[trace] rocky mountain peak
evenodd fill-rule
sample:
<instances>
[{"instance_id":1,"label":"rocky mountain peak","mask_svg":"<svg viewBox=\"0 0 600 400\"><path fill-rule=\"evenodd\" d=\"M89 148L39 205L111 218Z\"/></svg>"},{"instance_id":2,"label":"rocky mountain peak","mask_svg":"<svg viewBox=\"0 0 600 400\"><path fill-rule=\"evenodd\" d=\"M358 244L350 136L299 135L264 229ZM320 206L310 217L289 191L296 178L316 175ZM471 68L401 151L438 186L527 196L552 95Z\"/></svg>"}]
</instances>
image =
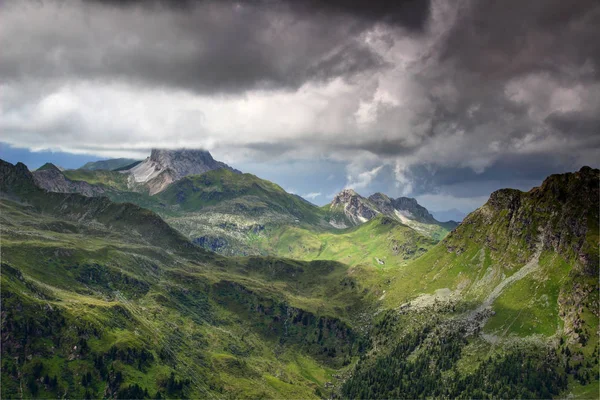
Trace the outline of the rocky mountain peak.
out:
<instances>
[{"instance_id":1,"label":"rocky mountain peak","mask_svg":"<svg viewBox=\"0 0 600 400\"><path fill-rule=\"evenodd\" d=\"M378 213L377 209L368 200L361 196L352 189L345 189L337 194L334 198L330 206L331 209L342 209L346 217L355 224L359 224L367 221L375 217Z\"/></svg>"},{"instance_id":2,"label":"rocky mountain peak","mask_svg":"<svg viewBox=\"0 0 600 400\"><path fill-rule=\"evenodd\" d=\"M382 193L379 192L372 195L367 199L376 205L380 212L384 214L389 216L393 216L394 212L393 199Z\"/></svg>"},{"instance_id":3,"label":"rocky mountain peak","mask_svg":"<svg viewBox=\"0 0 600 400\"><path fill-rule=\"evenodd\" d=\"M399 197L399 198L391 200L395 210L408 214L414 219L420 222L429 223L435 223L437 222L433 216L429 212L426 208L418 204L417 200L413 198L403 197Z\"/></svg>"},{"instance_id":4,"label":"rocky mountain peak","mask_svg":"<svg viewBox=\"0 0 600 400\"><path fill-rule=\"evenodd\" d=\"M166 168L170 168L179 174L190 175L186 173L186 169L197 169L203 166L211 167L218 164L209 152L204 150L188 149L167 150L165 149L152 149L149 160L155 162Z\"/></svg>"},{"instance_id":5,"label":"rocky mountain peak","mask_svg":"<svg viewBox=\"0 0 600 400\"><path fill-rule=\"evenodd\" d=\"M351 200L352 198L357 197L362 197L352 189L344 189L335 196L332 202L332 205L344 204Z\"/></svg>"},{"instance_id":6,"label":"rocky mountain peak","mask_svg":"<svg viewBox=\"0 0 600 400\"><path fill-rule=\"evenodd\" d=\"M132 174L133 180L137 183L148 183L150 194L154 194L163 190L173 182L189 175L195 175L222 168L228 169L234 172L240 173L226 164L215 160L209 152L205 150L193 149L178 149L174 150L162 149L152 149L151 155L145 160L128 171Z\"/></svg>"},{"instance_id":7,"label":"rocky mountain peak","mask_svg":"<svg viewBox=\"0 0 600 400\"><path fill-rule=\"evenodd\" d=\"M395 199L391 198L384 194L380 193L375 193L368 198L368 200L375 204L380 212L386 215L402 219L406 218L420 222L427 223L438 223L425 207L422 207L414 198L400 197Z\"/></svg>"}]
</instances>

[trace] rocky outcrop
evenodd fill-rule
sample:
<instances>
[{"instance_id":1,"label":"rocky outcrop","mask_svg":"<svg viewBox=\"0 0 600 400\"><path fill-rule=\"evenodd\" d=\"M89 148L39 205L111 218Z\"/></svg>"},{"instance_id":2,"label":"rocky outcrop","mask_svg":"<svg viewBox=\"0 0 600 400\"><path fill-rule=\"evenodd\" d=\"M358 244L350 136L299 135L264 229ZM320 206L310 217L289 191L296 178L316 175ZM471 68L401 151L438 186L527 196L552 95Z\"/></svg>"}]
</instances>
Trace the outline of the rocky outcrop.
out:
<instances>
[{"instance_id":1,"label":"rocky outcrop","mask_svg":"<svg viewBox=\"0 0 600 400\"><path fill-rule=\"evenodd\" d=\"M444 233L455 228L458 224L454 221L442 222L437 221L432 215L413 198L401 197L394 199L382 193L376 193L366 198L361 196L351 189L345 189L335 197L329 207L330 215L329 222L332 226L345 228L349 225L359 225L381 214L403 223L427 236L435 237L437 231L445 229Z\"/></svg>"},{"instance_id":2,"label":"rocky outcrop","mask_svg":"<svg viewBox=\"0 0 600 400\"><path fill-rule=\"evenodd\" d=\"M21 192L36 191L40 189L35 184L33 176L26 166L23 163L19 162L15 165L13 165L0 159L0 192L7 194L17 194Z\"/></svg>"},{"instance_id":3,"label":"rocky outcrop","mask_svg":"<svg viewBox=\"0 0 600 400\"><path fill-rule=\"evenodd\" d=\"M356 225L363 223L375 217L379 213L374 205L351 189L345 189L337 195L334 198L330 206L331 210L341 211L349 221Z\"/></svg>"},{"instance_id":4,"label":"rocky outcrop","mask_svg":"<svg viewBox=\"0 0 600 400\"><path fill-rule=\"evenodd\" d=\"M152 149L150 157L126 172L131 174L131 187L142 184L148 188L149 194L153 195L162 191L167 188L170 184L186 176L201 174L213 170L223 168L239 173L241 173L226 164L215 160L209 152L202 150L184 149L174 150Z\"/></svg>"},{"instance_id":5,"label":"rocky outcrop","mask_svg":"<svg viewBox=\"0 0 600 400\"><path fill-rule=\"evenodd\" d=\"M384 214L393 217L396 211L408 218L423 223L434 224L438 223L425 207L422 207L414 198L402 197L393 199L381 193L376 193L368 197L368 200L377 205L379 211Z\"/></svg>"},{"instance_id":6,"label":"rocky outcrop","mask_svg":"<svg viewBox=\"0 0 600 400\"><path fill-rule=\"evenodd\" d=\"M479 209L470 214L456 230L447 238L446 243L449 250L461 248L467 239L474 242L484 244L493 251L504 254L508 259L511 255L519 263L529 257L541 240L546 250L551 250L561 255L568 260L577 260L587 273L592 275L597 273L598 263L597 241L599 213L599 190L600 170L584 167L578 172L549 176L542 185L527 192L511 189L503 189L492 193L487 203Z\"/></svg>"},{"instance_id":7,"label":"rocky outcrop","mask_svg":"<svg viewBox=\"0 0 600 400\"><path fill-rule=\"evenodd\" d=\"M33 172L33 177L37 186L50 192L65 193L78 193L90 197L99 196L105 193L106 189L97 185L93 185L83 181L73 181L64 176L64 175L60 169L52 164L45 164L44 167Z\"/></svg>"}]
</instances>

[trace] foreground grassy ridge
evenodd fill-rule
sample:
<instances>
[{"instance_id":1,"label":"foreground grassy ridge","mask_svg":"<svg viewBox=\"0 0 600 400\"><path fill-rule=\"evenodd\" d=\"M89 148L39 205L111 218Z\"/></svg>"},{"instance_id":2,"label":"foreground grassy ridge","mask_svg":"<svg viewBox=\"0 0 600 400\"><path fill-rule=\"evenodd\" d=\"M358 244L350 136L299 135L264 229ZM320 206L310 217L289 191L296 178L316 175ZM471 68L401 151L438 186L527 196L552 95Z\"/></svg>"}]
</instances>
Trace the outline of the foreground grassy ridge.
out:
<instances>
[{"instance_id":1,"label":"foreground grassy ridge","mask_svg":"<svg viewBox=\"0 0 600 400\"><path fill-rule=\"evenodd\" d=\"M365 310L364 294L346 276L346 268L341 264L318 262L311 264L275 259L248 258L231 260L207 256L203 253L173 255L148 245L143 241L98 224L91 226L38 213L30 207L3 200L0 206L2 211L2 245L3 347L3 383L17 378L15 385L3 385L3 397L42 397L65 393L71 397L114 395L127 398L139 388L151 396L188 397L223 396L225 392L236 397L281 397L310 398L325 389L324 383L350 363L365 345L355 329L358 315Z\"/></svg>"},{"instance_id":2,"label":"foreground grassy ridge","mask_svg":"<svg viewBox=\"0 0 600 400\"><path fill-rule=\"evenodd\" d=\"M443 289L459 292L463 299L483 301L497 285L517 272L538 254L539 258L532 267L533 271L520 285L525 285L526 280L552 281L551 290L556 296L569 279L576 277L596 276L598 271L598 170L587 170L577 173L552 176L546 180L542 186L525 193L513 190L502 190L495 193L483 207L469 215L464 222L443 241L421 257L391 275L390 291L395 292L387 298L390 305L400 304L418 295L419 290L433 294L436 290ZM510 290L518 291L518 287Z\"/></svg>"},{"instance_id":3,"label":"foreground grassy ridge","mask_svg":"<svg viewBox=\"0 0 600 400\"><path fill-rule=\"evenodd\" d=\"M598 170L584 169L577 173L549 177L542 186L525 193L512 190L504 190L494 193L486 205L472 214L442 242L421 257L398 269L372 272L365 268L356 271L389 308L398 307L400 316L388 315L379 323L388 329L402 330L402 334L393 331L373 332L371 338L379 351L362 360L353 378L344 387L343 392L350 397L490 396L544 398L568 394L598 397L598 324L600 312L598 297ZM427 315L426 321L437 320L435 325L464 326L465 332L462 341L447 340L452 331L443 334L430 328L395 322L406 317L415 322L414 313ZM495 380L498 385L487 387L472 383ZM422 346L427 341L442 343L438 354L432 345ZM428 365L431 374L423 374L423 368ZM406 376L415 378L409 382L401 383ZM365 381L379 383L373 386L365 385ZM542 369L550 375L537 375ZM513 380L511 372L520 370ZM406 347L412 340L415 345ZM396 340L406 334L406 339Z\"/></svg>"}]
</instances>

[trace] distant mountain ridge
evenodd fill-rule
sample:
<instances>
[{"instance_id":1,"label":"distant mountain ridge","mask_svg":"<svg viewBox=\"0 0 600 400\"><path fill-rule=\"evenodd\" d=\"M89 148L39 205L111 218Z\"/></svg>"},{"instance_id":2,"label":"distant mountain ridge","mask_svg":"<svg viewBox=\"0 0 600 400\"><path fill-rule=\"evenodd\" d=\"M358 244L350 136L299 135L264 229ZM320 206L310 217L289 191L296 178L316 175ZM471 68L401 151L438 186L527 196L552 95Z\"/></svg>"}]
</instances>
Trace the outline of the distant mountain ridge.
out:
<instances>
[{"instance_id":1,"label":"distant mountain ridge","mask_svg":"<svg viewBox=\"0 0 600 400\"><path fill-rule=\"evenodd\" d=\"M162 192L173 183L178 181L187 176L201 174L206 172L223 168L236 173L242 173L222 162L215 160L209 152L204 150L185 149L173 150L153 149L150 156L142 161L123 159L106 160L86 164L82 168L74 170L63 170L52 164L48 163L33 172L37 185L49 191L67 193L79 193L89 196L103 195L115 190L120 191L143 192L153 195Z\"/></svg>"},{"instance_id":2,"label":"distant mountain ridge","mask_svg":"<svg viewBox=\"0 0 600 400\"><path fill-rule=\"evenodd\" d=\"M115 159L110 159L97 161L93 162L89 162L85 164L78 169L87 170L115 170L120 168L125 167L134 163L139 160L127 158L117 158Z\"/></svg>"},{"instance_id":3,"label":"distant mountain ridge","mask_svg":"<svg viewBox=\"0 0 600 400\"><path fill-rule=\"evenodd\" d=\"M129 229L147 242L157 246L167 243L179 249L194 248L182 234L166 223L155 213L131 203L114 203L106 197L88 196L73 192L62 192L58 193L45 190L37 185L35 175L30 172L24 164L20 163L13 165L0 159L0 193L19 200L24 200L38 211L50 214L68 220L101 222L109 227L114 226ZM56 173L57 169L47 168L39 172L47 172Z\"/></svg>"},{"instance_id":4,"label":"distant mountain ridge","mask_svg":"<svg viewBox=\"0 0 600 400\"><path fill-rule=\"evenodd\" d=\"M455 228L458 224L454 221L442 222L436 220L426 208L419 205L415 198L401 197L394 199L382 193L376 193L366 198L360 195L351 189L345 189L333 198L331 203L323 207L330 213L329 222L332 226L340 228L359 225L374 218L380 214L387 216L413 228L421 233L440 240L449 231Z\"/></svg>"},{"instance_id":5,"label":"distant mountain ridge","mask_svg":"<svg viewBox=\"0 0 600 400\"><path fill-rule=\"evenodd\" d=\"M320 233L358 226L372 220L379 215L387 217L437 242L443 238L455 225L437 222L428 211L413 199L405 198L392 199L380 193L364 198L351 189L343 191L335 198L330 207L319 207L295 195L288 193L279 186L250 174L244 174L222 162L215 160L208 151L183 149L179 150L153 149L151 155L141 162L135 162L131 168L122 167L115 170L83 169L61 171L51 163L33 172L36 184L47 191L65 193L79 193L90 197L105 196L116 202L130 202L154 211L191 240L210 250L229 255L273 254L285 256L296 253L305 258L315 257L319 248L327 248L326 237ZM403 237L385 248L393 257L404 252L401 242L411 236L396 229L394 235ZM298 242L307 243L301 252L294 246L284 246L280 236L289 231L298 236ZM407 246L407 254L415 254L419 246ZM378 252L378 257L384 257L382 252ZM290 231L285 226L295 228Z\"/></svg>"}]
</instances>

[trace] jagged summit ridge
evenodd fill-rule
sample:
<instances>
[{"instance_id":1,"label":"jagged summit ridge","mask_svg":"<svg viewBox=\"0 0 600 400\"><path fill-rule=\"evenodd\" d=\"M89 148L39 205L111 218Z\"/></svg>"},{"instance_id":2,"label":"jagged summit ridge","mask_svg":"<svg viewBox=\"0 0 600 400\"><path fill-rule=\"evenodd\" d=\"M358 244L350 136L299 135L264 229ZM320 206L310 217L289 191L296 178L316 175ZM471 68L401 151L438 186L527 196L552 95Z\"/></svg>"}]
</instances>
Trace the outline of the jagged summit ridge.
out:
<instances>
[{"instance_id":1,"label":"jagged summit ridge","mask_svg":"<svg viewBox=\"0 0 600 400\"><path fill-rule=\"evenodd\" d=\"M405 197L392 198L382 193L376 193L366 198L358 194L352 189L345 189L336 195L328 208L333 214L329 221L331 225L342 229L348 225L358 225L372 219L381 214L401 222L426 235L438 238L441 234L438 228L447 231L456 227L457 223L451 221L442 223L436 220L426 208L418 204L417 199Z\"/></svg>"},{"instance_id":2,"label":"jagged summit ridge","mask_svg":"<svg viewBox=\"0 0 600 400\"><path fill-rule=\"evenodd\" d=\"M386 215L390 215L398 213L407 218L421 222L433 224L438 222L425 207L419 205L416 199L407 197L399 197L395 199L389 197L381 193L375 193L368 198L371 202L375 203L380 211Z\"/></svg>"},{"instance_id":3,"label":"jagged summit ridge","mask_svg":"<svg viewBox=\"0 0 600 400\"><path fill-rule=\"evenodd\" d=\"M330 206L330 210L337 210L342 211L345 216L352 224L357 225L365 222L375 217L379 212L368 200L361 196L352 189L345 189L335 196Z\"/></svg>"}]
</instances>

